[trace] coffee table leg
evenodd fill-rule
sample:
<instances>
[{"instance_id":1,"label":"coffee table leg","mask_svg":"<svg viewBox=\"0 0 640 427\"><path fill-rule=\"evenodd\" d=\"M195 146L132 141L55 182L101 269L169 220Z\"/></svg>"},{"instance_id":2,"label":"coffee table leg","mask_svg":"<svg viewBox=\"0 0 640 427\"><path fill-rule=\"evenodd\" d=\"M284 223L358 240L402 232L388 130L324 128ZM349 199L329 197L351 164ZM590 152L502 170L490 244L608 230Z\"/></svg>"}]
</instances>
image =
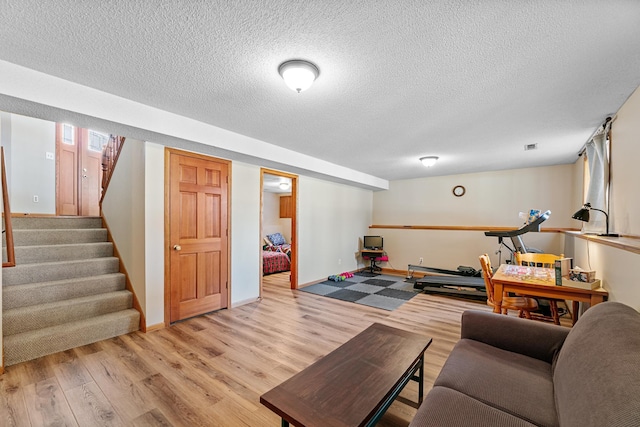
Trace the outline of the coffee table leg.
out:
<instances>
[{"instance_id":1,"label":"coffee table leg","mask_svg":"<svg viewBox=\"0 0 640 427\"><path fill-rule=\"evenodd\" d=\"M424 352L421 357L420 365L419 370L419 383L418 385L419 389L418 404L421 404L423 400L424 389L423 385L424 371Z\"/></svg>"}]
</instances>

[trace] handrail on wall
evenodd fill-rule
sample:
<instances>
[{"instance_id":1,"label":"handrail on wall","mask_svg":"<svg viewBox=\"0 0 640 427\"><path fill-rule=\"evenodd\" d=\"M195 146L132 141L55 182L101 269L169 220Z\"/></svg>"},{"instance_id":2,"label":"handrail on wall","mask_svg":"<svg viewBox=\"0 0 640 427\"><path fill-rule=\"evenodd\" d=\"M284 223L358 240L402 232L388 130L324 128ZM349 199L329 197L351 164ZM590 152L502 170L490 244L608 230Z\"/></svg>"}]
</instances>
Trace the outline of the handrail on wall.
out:
<instances>
[{"instance_id":1,"label":"handrail on wall","mask_svg":"<svg viewBox=\"0 0 640 427\"><path fill-rule=\"evenodd\" d=\"M103 200L120 153L126 137L111 135L108 142L103 149L102 156L102 169L103 173L102 180L102 193L100 203L101 205Z\"/></svg>"},{"instance_id":2,"label":"handrail on wall","mask_svg":"<svg viewBox=\"0 0 640 427\"><path fill-rule=\"evenodd\" d=\"M11 214L9 202L9 198L7 186L5 165L4 148L0 146L1 177L3 200L3 210L5 230L3 231L6 237L7 251L7 262L2 262L2 267L13 267L16 265L15 258L13 234L11 218Z\"/></svg>"}]
</instances>

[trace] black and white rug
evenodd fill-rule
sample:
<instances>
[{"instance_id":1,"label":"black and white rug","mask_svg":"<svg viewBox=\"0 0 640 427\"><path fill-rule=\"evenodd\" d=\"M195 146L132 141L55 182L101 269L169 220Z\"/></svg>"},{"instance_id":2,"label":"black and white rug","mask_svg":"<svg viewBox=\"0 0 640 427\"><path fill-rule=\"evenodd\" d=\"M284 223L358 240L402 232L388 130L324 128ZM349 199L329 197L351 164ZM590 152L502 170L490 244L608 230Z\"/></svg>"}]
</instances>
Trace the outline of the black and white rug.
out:
<instances>
[{"instance_id":1,"label":"black and white rug","mask_svg":"<svg viewBox=\"0 0 640 427\"><path fill-rule=\"evenodd\" d=\"M302 288L299 290L340 300L347 301L391 311L397 308L421 292L418 290L414 291L413 287L413 283L405 282L402 277L379 274L373 274L366 272L355 273L352 278L339 282L329 280Z\"/></svg>"}]
</instances>

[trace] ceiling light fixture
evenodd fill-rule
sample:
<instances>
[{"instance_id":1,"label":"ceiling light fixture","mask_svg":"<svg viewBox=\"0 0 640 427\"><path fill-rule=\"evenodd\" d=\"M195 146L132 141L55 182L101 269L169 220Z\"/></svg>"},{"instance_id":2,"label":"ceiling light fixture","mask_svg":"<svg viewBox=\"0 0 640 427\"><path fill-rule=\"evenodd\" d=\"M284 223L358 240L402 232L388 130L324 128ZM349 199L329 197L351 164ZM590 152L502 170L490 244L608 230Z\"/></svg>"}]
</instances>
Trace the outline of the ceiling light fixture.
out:
<instances>
[{"instance_id":1,"label":"ceiling light fixture","mask_svg":"<svg viewBox=\"0 0 640 427\"><path fill-rule=\"evenodd\" d=\"M279 184L279 188L283 190L288 190L290 188L290 184L287 182L282 182Z\"/></svg>"},{"instance_id":2,"label":"ceiling light fixture","mask_svg":"<svg viewBox=\"0 0 640 427\"><path fill-rule=\"evenodd\" d=\"M437 156L425 156L427 157L422 157L419 159L425 167L430 167L434 165L437 161L440 158Z\"/></svg>"},{"instance_id":3,"label":"ceiling light fixture","mask_svg":"<svg viewBox=\"0 0 640 427\"><path fill-rule=\"evenodd\" d=\"M319 75L319 68L314 64L304 60L291 60L284 62L278 67L278 71L289 88L299 93L309 88Z\"/></svg>"}]
</instances>

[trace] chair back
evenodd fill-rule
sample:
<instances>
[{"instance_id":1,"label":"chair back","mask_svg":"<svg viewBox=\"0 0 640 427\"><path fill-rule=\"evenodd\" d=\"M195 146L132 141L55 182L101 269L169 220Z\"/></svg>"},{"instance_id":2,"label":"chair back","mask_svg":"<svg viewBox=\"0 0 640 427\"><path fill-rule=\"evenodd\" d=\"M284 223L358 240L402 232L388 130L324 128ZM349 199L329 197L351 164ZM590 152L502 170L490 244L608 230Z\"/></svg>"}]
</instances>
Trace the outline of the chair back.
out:
<instances>
[{"instance_id":1,"label":"chair back","mask_svg":"<svg viewBox=\"0 0 640 427\"><path fill-rule=\"evenodd\" d=\"M559 259L564 258L563 254L559 255L542 253L526 253L522 254L516 251L515 257L517 265L521 265L534 267L538 267L553 268L555 261Z\"/></svg>"},{"instance_id":2,"label":"chair back","mask_svg":"<svg viewBox=\"0 0 640 427\"><path fill-rule=\"evenodd\" d=\"M484 254L479 256L480 263L482 268L485 285L488 299L488 303L493 304L494 300L494 289L492 281L493 272L492 271L490 259L488 254Z\"/></svg>"}]
</instances>

